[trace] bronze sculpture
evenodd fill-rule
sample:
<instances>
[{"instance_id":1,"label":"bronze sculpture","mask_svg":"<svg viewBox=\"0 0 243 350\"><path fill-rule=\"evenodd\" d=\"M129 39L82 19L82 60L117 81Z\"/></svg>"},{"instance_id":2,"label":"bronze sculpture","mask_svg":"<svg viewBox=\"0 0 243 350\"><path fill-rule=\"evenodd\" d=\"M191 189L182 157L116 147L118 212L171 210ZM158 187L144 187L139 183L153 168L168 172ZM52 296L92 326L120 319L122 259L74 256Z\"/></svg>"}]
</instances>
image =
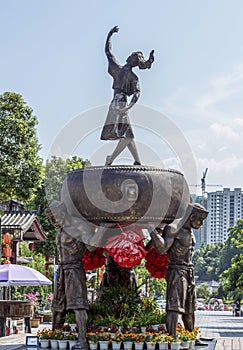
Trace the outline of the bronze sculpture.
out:
<instances>
[{"instance_id":1,"label":"bronze sculpture","mask_svg":"<svg viewBox=\"0 0 243 350\"><path fill-rule=\"evenodd\" d=\"M87 314L88 306L86 282L86 277L82 261L82 259L87 247L91 250L96 249L98 241L100 242L105 232L105 227L100 226L100 231L96 233L92 232L92 228L84 221L69 215L63 202L55 201L49 207L46 211L46 215L54 226L58 228L56 239L56 245L60 260L56 280L54 286L54 296L52 305L53 315L53 320L52 325L53 329L59 329L64 325L66 313L71 310L74 311L78 329L78 339L77 344L72 347L72 350L90 349L86 339L87 323ZM85 237L86 245L82 242L82 236ZM99 238L97 242L97 235Z\"/></svg>"},{"instance_id":2,"label":"bronze sculpture","mask_svg":"<svg viewBox=\"0 0 243 350\"><path fill-rule=\"evenodd\" d=\"M192 231L192 228L197 229L203 224L203 220L207 217L208 213L202 205L196 203L194 204L189 204L185 216L165 226L162 237L154 228L150 234L153 244L157 251L162 254L166 251L170 259L169 266L166 275L167 286L166 297L166 320L167 332L175 337L178 319L178 315L182 313L182 319L186 330L191 331L194 329L195 317L194 313L195 309L195 290L194 271L192 261L192 256L195 244L195 237Z\"/></svg>"},{"instance_id":3,"label":"bronze sculpture","mask_svg":"<svg viewBox=\"0 0 243 350\"><path fill-rule=\"evenodd\" d=\"M167 273L167 330L171 335L175 335L179 312L182 316L186 330L192 331L194 327L194 316L195 290L192 261L192 256L195 239L191 229L200 227L208 213L205 208L197 204L190 204L190 195L187 183L182 174L175 170L154 167L140 166L110 166L117 156L127 147L134 158L134 165L140 165L140 159L135 145L133 132L129 121L128 112L138 100L140 93L139 81L132 69L137 66L141 69L150 69L154 59L154 51L150 52L149 58L146 62L141 51L132 53L128 58L124 66L119 65L111 51L111 36L119 30L116 25L108 34L105 49L109 64L108 72L113 78L113 84L114 96L110 104L108 114L101 135L101 140L119 140L118 144L113 153L107 157L105 167L92 167L74 170L68 174L64 183L61 196L63 202L57 202L50 206L49 215L54 224L59 227L56 242L61 260L54 292L53 311L53 329L57 328L63 325L66 312L70 309L74 310L78 326L78 343L72 349L87 349L88 345L85 338L88 306L84 271L82 260L86 248L92 251L94 247L101 247L109 235L113 235L112 228L116 228L118 224L136 224L147 227L152 224L158 227L167 224L161 237L153 226L151 237L155 248L161 253L168 251L170 261ZM112 287L117 285L133 288L138 287L134 270L122 267L114 261L117 256L116 252L112 257L108 255L106 268L101 287ZM132 96L131 101L127 102L128 96ZM100 225L96 233L95 225Z\"/></svg>"},{"instance_id":4,"label":"bronze sculpture","mask_svg":"<svg viewBox=\"0 0 243 350\"><path fill-rule=\"evenodd\" d=\"M110 287L121 286L121 287L137 289L138 285L137 284L137 280L135 272L133 268L127 268L120 266L109 256L107 256L106 263L105 271L101 282L101 295L102 293L102 288L106 287Z\"/></svg>"},{"instance_id":5,"label":"bronze sculpture","mask_svg":"<svg viewBox=\"0 0 243 350\"><path fill-rule=\"evenodd\" d=\"M61 199L65 204L70 214L84 217L87 221L98 225L109 222L118 223L146 223L150 222L156 225L162 223L171 223L175 219L183 216L190 199L189 189L185 177L180 171L151 166L142 166L140 167L131 165L115 166L109 167L93 166L74 170L68 173L65 180L62 188ZM84 241L85 237L82 235L82 240ZM71 235L75 235L74 231Z\"/></svg>"},{"instance_id":6,"label":"bronze sculpture","mask_svg":"<svg viewBox=\"0 0 243 350\"><path fill-rule=\"evenodd\" d=\"M154 59L154 49L150 53L149 59L146 62L141 51L134 52L128 57L124 66L121 66L117 61L111 51L111 36L119 30L118 26L114 26L108 34L105 46L105 52L109 63L108 70L109 74L113 77L113 82L114 96L109 108L108 114L101 135L101 140L120 140L112 155L108 156L107 157L105 165L111 165L117 156L127 147L135 160L134 165L141 165L140 160L134 140L133 132L130 123L128 115L128 111L138 100L140 93L139 80L132 70L133 68L138 66L141 69L150 69ZM127 97L132 95L132 98L129 104L127 104Z\"/></svg>"}]
</instances>

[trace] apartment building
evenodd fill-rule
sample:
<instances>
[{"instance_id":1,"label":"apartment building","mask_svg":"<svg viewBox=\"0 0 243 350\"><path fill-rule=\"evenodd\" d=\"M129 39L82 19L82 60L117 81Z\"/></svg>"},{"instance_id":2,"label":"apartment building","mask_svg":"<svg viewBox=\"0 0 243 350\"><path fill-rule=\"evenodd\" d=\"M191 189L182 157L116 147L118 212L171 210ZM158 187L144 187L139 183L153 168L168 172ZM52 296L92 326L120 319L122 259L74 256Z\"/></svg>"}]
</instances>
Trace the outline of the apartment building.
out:
<instances>
[{"instance_id":1,"label":"apartment building","mask_svg":"<svg viewBox=\"0 0 243 350\"><path fill-rule=\"evenodd\" d=\"M204 243L209 244L219 242L225 242L227 238L228 234L228 230L230 226L234 226L236 222L239 218L243 218L243 193L240 187L233 190L229 188L224 188L223 190L212 192L207 194L207 209L209 212L206 222L206 237L205 235L206 242Z\"/></svg>"}]
</instances>

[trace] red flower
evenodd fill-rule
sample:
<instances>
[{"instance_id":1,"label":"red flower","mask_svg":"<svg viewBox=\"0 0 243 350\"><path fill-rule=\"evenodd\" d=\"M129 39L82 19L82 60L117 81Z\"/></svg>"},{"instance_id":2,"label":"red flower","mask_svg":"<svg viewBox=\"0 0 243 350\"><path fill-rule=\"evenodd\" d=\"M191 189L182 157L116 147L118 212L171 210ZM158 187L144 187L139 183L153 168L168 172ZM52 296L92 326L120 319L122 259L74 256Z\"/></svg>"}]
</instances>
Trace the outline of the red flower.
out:
<instances>
[{"instance_id":1,"label":"red flower","mask_svg":"<svg viewBox=\"0 0 243 350\"><path fill-rule=\"evenodd\" d=\"M113 259L117 263L121 266L127 268L131 268L135 266L140 264L142 259L145 257L146 253L143 242L144 236L142 230L139 226L135 226L124 231L121 227L121 234L109 238L107 242L105 247L106 251Z\"/></svg>"},{"instance_id":2,"label":"red flower","mask_svg":"<svg viewBox=\"0 0 243 350\"><path fill-rule=\"evenodd\" d=\"M92 251L87 250L82 258L82 260L85 271L90 271L97 268L102 267L105 263L106 260L103 254L104 250L105 249L101 248L97 247L95 251L91 252Z\"/></svg>"},{"instance_id":3,"label":"red flower","mask_svg":"<svg viewBox=\"0 0 243 350\"><path fill-rule=\"evenodd\" d=\"M152 277L157 278L165 278L167 269L168 268L169 258L167 253L162 254L158 253L156 249L153 247L151 247L146 256L146 259L145 266L150 273Z\"/></svg>"}]
</instances>

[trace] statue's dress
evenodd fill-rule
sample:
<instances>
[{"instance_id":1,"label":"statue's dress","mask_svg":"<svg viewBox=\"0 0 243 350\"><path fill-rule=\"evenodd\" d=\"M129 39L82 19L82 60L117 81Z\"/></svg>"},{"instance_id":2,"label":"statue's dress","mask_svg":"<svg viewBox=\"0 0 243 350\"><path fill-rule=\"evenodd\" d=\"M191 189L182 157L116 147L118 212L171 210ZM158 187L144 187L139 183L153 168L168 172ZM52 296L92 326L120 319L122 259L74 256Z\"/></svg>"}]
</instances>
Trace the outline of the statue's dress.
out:
<instances>
[{"instance_id":1,"label":"statue's dress","mask_svg":"<svg viewBox=\"0 0 243 350\"><path fill-rule=\"evenodd\" d=\"M127 113L121 112L121 108L122 109L127 106L127 96L130 96L134 94L140 93L139 81L137 76L130 69L125 66L121 66L116 62L112 56L109 60L108 72L113 78L113 83L114 95L113 99L110 104L108 114L101 135L101 140L116 140L122 138L135 138L131 127L129 118Z\"/></svg>"}]
</instances>

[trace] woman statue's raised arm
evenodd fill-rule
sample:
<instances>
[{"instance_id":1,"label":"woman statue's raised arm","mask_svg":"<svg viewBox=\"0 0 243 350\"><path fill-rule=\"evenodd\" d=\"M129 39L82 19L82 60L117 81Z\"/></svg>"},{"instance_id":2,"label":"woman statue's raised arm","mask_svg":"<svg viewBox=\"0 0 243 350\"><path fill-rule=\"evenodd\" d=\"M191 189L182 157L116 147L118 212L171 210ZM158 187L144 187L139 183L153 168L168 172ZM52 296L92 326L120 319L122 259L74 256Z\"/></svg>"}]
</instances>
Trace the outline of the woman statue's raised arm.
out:
<instances>
[{"instance_id":1,"label":"woman statue's raised arm","mask_svg":"<svg viewBox=\"0 0 243 350\"><path fill-rule=\"evenodd\" d=\"M106 42L105 47L105 52L109 61L111 59L115 61L116 61L116 60L114 56L111 51L111 38L112 34L118 32L119 30L118 26L113 27L110 31L109 31Z\"/></svg>"}]
</instances>

